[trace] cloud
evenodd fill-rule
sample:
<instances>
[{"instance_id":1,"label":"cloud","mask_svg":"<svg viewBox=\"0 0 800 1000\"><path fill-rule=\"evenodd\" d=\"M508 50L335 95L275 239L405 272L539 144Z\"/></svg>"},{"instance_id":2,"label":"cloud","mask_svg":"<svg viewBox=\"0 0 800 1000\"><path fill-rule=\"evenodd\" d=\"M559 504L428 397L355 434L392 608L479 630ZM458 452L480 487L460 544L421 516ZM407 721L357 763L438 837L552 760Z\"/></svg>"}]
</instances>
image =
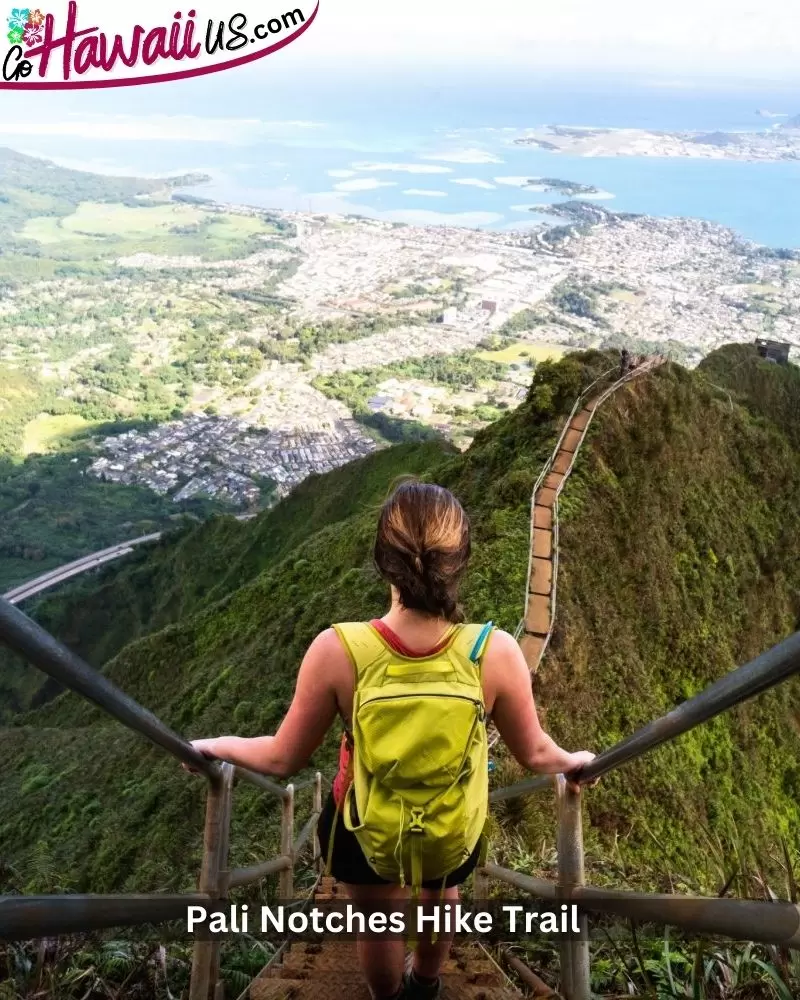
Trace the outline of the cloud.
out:
<instances>
[{"instance_id":1,"label":"cloud","mask_svg":"<svg viewBox=\"0 0 800 1000\"><path fill-rule=\"evenodd\" d=\"M454 179L450 179L450 183L476 187L478 188L494 190L496 186L484 180L476 178L456 178Z\"/></svg>"},{"instance_id":2,"label":"cloud","mask_svg":"<svg viewBox=\"0 0 800 1000\"><path fill-rule=\"evenodd\" d=\"M381 181L376 178L357 178L357 179L345 181L334 185L335 191L346 192L363 191L372 190L384 187L396 186L396 182L389 182Z\"/></svg>"},{"instance_id":3,"label":"cloud","mask_svg":"<svg viewBox=\"0 0 800 1000\"><path fill-rule=\"evenodd\" d=\"M455 65L473 74L488 65L510 71L561 68L569 72L634 72L671 78L695 71L705 76L726 72L729 76L786 75L796 78L800 55L796 6L786 0L765 0L758 5L749 0L673 0L672 4L650 5L645 14L638 0L609 0L601 5L594 0L561 0L556 4L533 4L528 0L505 0L501 15L493 16L486 6L461 0L407 0L402 4L377 4L372 0L337 0L336 17L323 19L296 44L288 47L286 65L347 65L350 59L371 70L379 66L384 73L393 65L422 67L429 63L446 71ZM425 26L423 31L409 31L413 25Z\"/></svg>"},{"instance_id":4,"label":"cloud","mask_svg":"<svg viewBox=\"0 0 800 1000\"><path fill-rule=\"evenodd\" d=\"M504 161L496 155L485 150L474 148L466 148L468 149L457 150L426 155L422 157L425 160L448 162L464 164L480 164L503 163Z\"/></svg>"},{"instance_id":5,"label":"cloud","mask_svg":"<svg viewBox=\"0 0 800 1000\"><path fill-rule=\"evenodd\" d=\"M448 192L430 189L419 189L411 188L403 191L403 195L425 197L448 197Z\"/></svg>"},{"instance_id":6,"label":"cloud","mask_svg":"<svg viewBox=\"0 0 800 1000\"><path fill-rule=\"evenodd\" d=\"M451 168L431 164L405 163L363 162L352 163L353 169L357 171L374 172L381 171L404 172L415 174L444 174L453 172Z\"/></svg>"},{"instance_id":7,"label":"cloud","mask_svg":"<svg viewBox=\"0 0 800 1000\"><path fill-rule=\"evenodd\" d=\"M60 121L0 121L0 135L68 137L95 140L208 142L209 140L230 145L248 145L264 138L277 138L296 131L323 127L319 124L308 121L263 121L259 119L209 118L187 115L157 115L147 116L125 115L75 115Z\"/></svg>"},{"instance_id":8,"label":"cloud","mask_svg":"<svg viewBox=\"0 0 800 1000\"><path fill-rule=\"evenodd\" d=\"M355 176L356 171L345 169L332 169L327 171L328 175L329 176L337 178L347 178Z\"/></svg>"}]
</instances>

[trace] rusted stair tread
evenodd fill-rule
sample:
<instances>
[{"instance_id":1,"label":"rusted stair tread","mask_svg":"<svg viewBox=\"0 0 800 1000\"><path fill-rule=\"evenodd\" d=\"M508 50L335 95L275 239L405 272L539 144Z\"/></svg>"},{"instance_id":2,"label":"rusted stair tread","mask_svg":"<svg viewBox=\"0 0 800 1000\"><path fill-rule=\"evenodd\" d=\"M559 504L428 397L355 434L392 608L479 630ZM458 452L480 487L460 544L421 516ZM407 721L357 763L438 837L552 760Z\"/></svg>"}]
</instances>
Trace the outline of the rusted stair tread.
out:
<instances>
[{"instance_id":1,"label":"rusted stair tread","mask_svg":"<svg viewBox=\"0 0 800 1000\"><path fill-rule=\"evenodd\" d=\"M272 970L260 980L309 983L322 981L328 983L334 980L353 989L363 983L363 978L353 958L352 963L354 967L343 971L341 964L327 968L314 968L303 970L282 967ZM459 983L470 985L489 987L500 985L501 979L496 970L490 963L485 963L479 967L474 967L471 963L465 971L456 967L443 969L441 976L444 985Z\"/></svg>"},{"instance_id":2,"label":"rusted stair tread","mask_svg":"<svg viewBox=\"0 0 800 1000\"><path fill-rule=\"evenodd\" d=\"M565 452L574 453L578 447L582 437L583 431L575 428L570 428L564 437L560 450Z\"/></svg>"},{"instance_id":3,"label":"rusted stair tread","mask_svg":"<svg viewBox=\"0 0 800 1000\"><path fill-rule=\"evenodd\" d=\"M559 490L563 483L564 476L555 472L550 472L545 478L544 483L544 487L550 489Z\"/></svg>"},{"instance_id":4,"label":"rusted stair tread","mask_svg":"<svg viewBox=\"0 0 800 1000\"><path fill-rule=\"evenodd\" d=\"M584 411L588 411L592 412L595 411L599 404L603 394L598 394L586 402L584 407Z\"/></svg>"},{"instance_id":5,"label":"rusted stair tread","mask_svg":"<svg viewBox=\"0 0 800 1000\"><path fill-rule=\"evenodd\" d=\"M531 593L549 595L552 588L553 563L551 558L547 558L539 557L535 555L533 559L530 590Z\"/></svg>"},{"instance_id":6,"label":"rusted stair tread","mask_svg":"<svg viewBox=\"0 0 800 1000\"><path fill-rule=\"evenodd\" d=\"M525 623L526 631L544 635L548 634L550 629L550 599L548 595L529 594Z\"/></svg>"},{"instance_id":7,"label":"rusted stair tread","mask_svg":"<svg viewBox=\"0 0 800 1000\"><path fill-rule=\"evenodd\" d=\"M556 490L542 487L538 492L536 496L536 504L548 508L552 508L555 502L557 495Z\"/></svg>"},{"instance_id":8,"label":"rusted stair tread","mask_svg":"<svg viewBox=\"0 0 800 1000\"><path fill-rule=\"evenodd\" d=\"M570 421L570 428L575 430L584 431L588 424L593 414L593 411L588 409L583 409Z\"/></svg>"},{"instance_id":9,"label":"rusted stair tread","mask_svg":"<svg viewBox=\"0 0 800 1000\"><path fill-rule=\"evenodd\" d=\"M357 952L355 941L329 941L322 944L299 942L294 943L286 955L282 965L272 967L264 971L265 978L277 978L283 972L303 972L332 970L342 973L350 961L355 960ZM483 953L471 947L462 945L454 947L449 958L443 967L443 975L462 975L468 966L471 973L480 974L489 973L496 974L496 967Z\"/></svg>"},{"instance_id":10,"label":"rusted stair tread","mask_svg":"<svg viewBox=\"0 0 800 1000\"><path fill-rule=\"evenodd\" d=\"M348 980L341 980L336 977L331 977L326 981L260 980L253 983L250 988L250 1000L371 1000L369 991L364 983L354 983ZM440 1000L521 1000L521 993L510 987L492 985L465 984L462 980L450 983L443 982Z\"/></svg>"},{"instance_id":11,"label":"rusted stair tread","mask_svg":"<svg viewBox=\"0 0 800 1000\"><path fill-rule=\"evenodd\" d=\"M296 945L287 953L283 964L266 969L263 974L265 978L290 978L314 978L332 971L342 974L357 976L357 971L350 963L356 961L356 949L345 947L351 942L343 942L332 945L326 945L320 952L312 954L295 952ZM476 951L465 958L455 955L449 958L443 966L442 974L446 976L475 975L497 976L496 966L484 955Z\"/></svg>"},{"instance_id":12,"label":"rusted stair tread","mask_svg":"<svg viewBox=\"0 0 800 1000\"><path fill-rule=\"evenodd\" d=\"M321 942L293 942L285 954L281 964L267 967L249 987L249 1000L370 1000L370 994L358 967L356 941L326 940ZM442 1000L521 1000L521 994L508 987L500 970L482 950L472 943L462 941L455 944L442 970ZM323 879L315 896L315 900L347 897L331 879Z\"/></svg>"},{"instance_id":13,"label":"rusted stair tread","mask_svg":"<svg viewBox=\"0 0 800 1000\"><path fill-rule=\"evenodd\" d=\"M250 1000L371 1000L371 994L363 980L355 983L346 979L340 981L337 977L329 976L324 980L260 979L251 984L249 995Z\"/></svg>"},{"instance_id":14,"label":"rusted stair tread","mask_svg":"<svg viewBox=\"0 0 800 1000\"><path fill-rule=\"evenodd\" d=\"M553 535L552 531L534 528L533 547L533 553L534 557L548 560L552 558L553 544Z\"/></svg>"},{"instance_id":15,"label":"rusted stair tread","mask_svg":"<svg viewBox=\"0 0 800 1000\"><path fill-rule=\"evenodd\" d=\"M553 473L563 476L568 472L571 463L573 459L573 453L562 449L558 453L553 463L552 468Z\"/></svg>"},{"instance_id":16,"label":"rusted stair tread","mask_svg":"<svg viewBox=\"0 0 800 1000\"><path fill-rule=\"evenodd\" d=\"M534 521L534 527L548 530L552 530L553 518L552 507L546 507L536 504L533 511Z\"/></svg>"},{"instance_id":17,"label":"rusted stair tread","mask_svg":"<svg viewBox=\"0 0 800 1000\"><path fill-rule=\"evenodd\" d=\"M523 635L519 643L521 651L530 670L535 671L538 667L545 644L545 637L534 635Z\"/></svg>"}]
</instances>

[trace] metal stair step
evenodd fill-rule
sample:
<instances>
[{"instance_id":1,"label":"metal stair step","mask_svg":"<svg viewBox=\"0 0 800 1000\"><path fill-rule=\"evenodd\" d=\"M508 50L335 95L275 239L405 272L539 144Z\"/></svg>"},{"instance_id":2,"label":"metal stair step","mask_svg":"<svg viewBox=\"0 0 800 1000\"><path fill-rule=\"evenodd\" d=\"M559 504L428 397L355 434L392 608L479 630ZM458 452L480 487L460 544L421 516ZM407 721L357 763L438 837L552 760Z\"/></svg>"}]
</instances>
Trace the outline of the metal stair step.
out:
<instances>
[{"instance_id":1,"label":"metal stair step","mask_svg":"<svg viewBox=\"0 0 800 1000\"><path fill-rule=\"evenodd\" d=\"M250 987L249 1000L371 1000L370 993L364 982L354 984L351 980L330 977L327 981L267 980L257 980ZM440 1000L521 1000L522 995L512 987L466 984L462 980L443 984Z\"/></svg>"}]
</instances>

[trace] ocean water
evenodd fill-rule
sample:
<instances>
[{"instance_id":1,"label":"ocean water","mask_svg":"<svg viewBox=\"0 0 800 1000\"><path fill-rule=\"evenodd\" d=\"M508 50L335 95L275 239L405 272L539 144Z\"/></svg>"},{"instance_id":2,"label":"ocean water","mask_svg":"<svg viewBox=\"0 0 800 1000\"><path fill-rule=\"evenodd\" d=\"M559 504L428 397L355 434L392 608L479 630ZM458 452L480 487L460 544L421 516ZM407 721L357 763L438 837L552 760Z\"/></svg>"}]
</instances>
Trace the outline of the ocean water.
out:
<instances>
[{"instance_id":1,"label":"ocean water","mask_svg":"<svg viewBox=\"0 0 800 1000\"><path fill-rule=\"evenodd\" d=\"M90 94L59 110L57 94L46 106L0 106L0 142L71 165L100 171L157 174L202 169L213 179L195 192L220 200L304 211L354 213L395 221L508 229L524 227L542 217L529 209L564 199L558 194L525 190L519 180L547 176L594 185L607 195L597 203L618 211L709 219L730 227L751 240L772 246L800 247L800 162L754 163L647 157L572 157L515 145L513 140L529 128L545 124L709 130L760 129L778 123L755 114L760 107L790 115L800 110L800 98L784 90L707 90L670 86L632 87L621 82L531 80L522 88L516 80L495 80L491 85L468 80L424 81L401 87L387 83L368 87L332 80L325 88L276 86L269 101L242 75L112 95ZM47 129L47 116L56 118L59 128Z\"/></svg>"}]
</instances>

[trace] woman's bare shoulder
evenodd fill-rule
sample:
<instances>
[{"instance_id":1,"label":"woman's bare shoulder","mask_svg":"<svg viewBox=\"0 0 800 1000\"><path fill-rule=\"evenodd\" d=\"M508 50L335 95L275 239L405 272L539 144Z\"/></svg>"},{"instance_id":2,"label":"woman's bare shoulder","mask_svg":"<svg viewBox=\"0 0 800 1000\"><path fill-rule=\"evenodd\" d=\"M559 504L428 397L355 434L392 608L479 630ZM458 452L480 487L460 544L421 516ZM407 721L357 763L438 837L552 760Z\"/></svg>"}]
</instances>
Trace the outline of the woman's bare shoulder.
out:
<instances>
[{"instance_id":1,"label":"woman's bare shoulder","mask_svg":"<svg viewBox=\"0 0 800 1000\"><path fill-rule=\"evenodd\" d=\"M349 663L349 655L335 629L331 627L319 633L309 646L307 655L325 660L329 662L334 661L344 663Z\"/></svg>"},{"instance_id":2,"label":"woman's bare shoulder","mask_svg":"<svg viewBox=\"0 0 800 1000\"><path fill-rule=\"evenodd\" d=\"M485 658L485 664L493 664L506 663L509 658L518 658L521 654L519 645L512 635L505 631L496 628L492 633L486 649Z\"/></svg>"},{"instance_id":3,"label":"woman's bare shoulder","mask_svg":"<svg viewBox=\"0 0 800 1000\"><path fill-rule=\"evenodd\" d=\"M496 630L492 634L483 659L482 671L484 694L488 706L493 705L496 698L502 695L512 695L520 692L526 683L530 687L530 681L527 666L519 646L513 636L503 630Z\"/></svg>"}]
</instances>

